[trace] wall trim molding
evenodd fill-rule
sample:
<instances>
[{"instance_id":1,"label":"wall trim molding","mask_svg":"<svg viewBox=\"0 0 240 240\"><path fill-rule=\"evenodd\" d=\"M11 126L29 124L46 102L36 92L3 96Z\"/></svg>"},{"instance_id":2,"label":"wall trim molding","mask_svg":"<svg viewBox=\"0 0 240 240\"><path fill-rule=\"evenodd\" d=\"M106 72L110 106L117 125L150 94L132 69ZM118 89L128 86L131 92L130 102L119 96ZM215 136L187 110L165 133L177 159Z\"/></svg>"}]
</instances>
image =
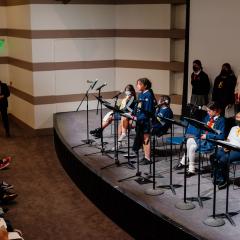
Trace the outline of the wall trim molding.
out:
<instances>
[{"instance_id":1,"label":"wall trim molding","mask_svg":"<svg viewBox=\"0 0 240 240\"><path fill-rule=\"evenodd\" d=\"M85 95L85 93L78 94L58 95L53 96L49 95L50 96L32 96L32 95L20 90L15 88L11 86L9 86L11 93L20 98L24 100L33 105L55 104L58 103L75 102L79 102ZM181 104L182 99L181 95L172 94L170 97L171 97L171 103L174 104ZM102 95L104 99L110 99L119 91L111 91L107 92L102 92ZM91 93L89 96L89 100L96 100L96 99ZM156 98L160 98L161 94L155 94Z\"/></svg>"},{"instance_id":2,"label":"wall trim molding","mask_svg":"<svg viewBox=\"0 0 240 240\"><path fill-rule=\"evenodd\" d=\"M140 4L185 4L187 0L72 0L67 4L94 4L99 5L106 4L113 5ZM62 1L58 0L0 0L0 6L14 6L18 5L37 4L62 4Z\"/></svg>"},{"instance_id":3,"label":"wall trim molding","mask_svg":"<svg viewBox=\"0 0 240 240\"><path fill-rule=\"evenodd\" d=\"M23 100L24 100L33 105L55 104L57 103L76 102L80 102L81 100L85 95L85 93L76 94L60 95L39 96L33 96L30 94L18 89L13 87L14 86L9 86L11 94L12 94ZM102 94L103 98L108 99L112 98L117 92L118 91L111 91L107 92L102 92ZM96 100L96 99L91 93L89 96L89 100Z\"/></svg>"},{"instance_id":4,"label":"wall trim molding","mask_svg":"<svg viewBox=\"0 0 240 240\"><path fill-rule=\"evenodd\" d=\"M101 38L110 37L114 38L118 37L131 38L162 38L181 39L185 39L185 29L89 29L55 30L38 30L16 29L0 29L0 36L4 36L20 38L33 39L46 39L69 38Z\"/></svg>"},{"instance_id":5,"label":"wall trim molding","mask_svg":"<svg viewBox=\"0 0 240 240\"><path fill-rule=\"evenodd\" d=\"M9 117L10 121L12 121L20 127L20 128L24 129L25 134L27 134L29 136L36 136L49 135L53 135L53 128L49 128L35 129L31 127L21 120L11 113L9 113Z\"/></svg>"},{"instance_id":6,"label":"wall trim molding","mask_svg":"<svg viewBox=\"0 0 240 240\"><path fill-rule=\"evenodd\" d=\"M37 71L48 71L63 70L82 69L86 69L109 68L135 68L144 69L163 70L167 70L175 72L183 72L184 66L183 62L174 61L170 62L160 61L152 61L130 60L123 60L119 59L111 60L84 61L60 62L44 62L34 63L10 57L0 57L0 64L8 64L27 70L34 72Z\"/></svg>"}]
</instances>

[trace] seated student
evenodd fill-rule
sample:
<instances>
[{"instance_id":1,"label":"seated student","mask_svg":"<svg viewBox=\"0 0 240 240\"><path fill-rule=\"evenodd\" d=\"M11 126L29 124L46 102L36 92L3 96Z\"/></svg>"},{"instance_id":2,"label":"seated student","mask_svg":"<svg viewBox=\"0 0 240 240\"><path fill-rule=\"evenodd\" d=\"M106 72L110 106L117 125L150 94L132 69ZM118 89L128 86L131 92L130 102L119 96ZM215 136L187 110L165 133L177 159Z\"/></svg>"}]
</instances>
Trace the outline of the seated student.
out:
<instances>
[{"instance_id":1,"label":"seated student","mask_svg":"<svg viewBox=\"0 0 240 240\"><path fill-rule=\"evenodd\" d=\"M133 85L127 85L125 88L125 94L126 96L121 102L119 109L124 111L128 113L130 113L133 111L135 104L134 100L136 99L136 93L134 88ZM96 138L100 138L104 129L111 124L115 117L116 119L120 118L119 114L115 114L115 116L113 116L113 111L110 111L105 115L103 119L102 128L100 127L90 131L90 134L94 135ZM119 137L118 141L122 141L125 136L126 138L126 133L128 128L129 120L126 118L121 116L121 121L119 127Z\"/></svg>"},{"instance_id":2,"label":"seated student","mask_svg":"<svg viewBox=\"0 0 240 240\"><path fill-rule=\"evenodd\" d=\"M219 147L216 154L215 158L218 163L217 165L216 180L219 189L224 189L227 185L226 179L227 175L228 167L227 169L228 157L228 150L224 148L220 147ZM232 127L229 134L227 138L227 141L232 144L237 146L240 147L240 112L238 113L237 113L235 117L236 123L237 126ZM232 150L229 154L229 159L230 163L234 161L240 161L240 152Z\"/></svg>"},{"instance_id":3,"label":"seated student","mask_svg":"<svg viewBox=\"0 0 240 240\"><path fill-rule=\"evenodd\" d=\"M214 144L206 140L207 139L214 139L223 140L224 138L225 122L224 118L220 115L220 106L218 106L215 102L211 102L207 105L207 109L208 115L205 117L203 122L207 124L209 127L220 131L219 135L214 133L209 132L197 130L196 134L193 134L197 137L191 137L187 139L187 157L189 160L189 165L186 177L190 177L194 175L195 175L195 153L199 148L203 151L209 151L214 150ZM184 167L185 161L185 153L177 166L174 168L177 170L181 169ZM201 142L201 147L200 145Z\"/></svg>"},{"instance_id":4,"label":"seated student","mask_svg":"<svg viewBox=\"0 0 240 240\"><path fill-rule=\"evenodd\" d=\"M171 101L169 96L163 95L165 96L161 96L158 103L158 107L155 113L155 118L153 122L153 128L152 133L158 136L161 136L166 133L171 126L172 125L168 122L165 122L165 121L161 119L161 117L165 117L171 119L173 118L173 113L170 107L170 101Z\"/></svg>"}]
</instances>

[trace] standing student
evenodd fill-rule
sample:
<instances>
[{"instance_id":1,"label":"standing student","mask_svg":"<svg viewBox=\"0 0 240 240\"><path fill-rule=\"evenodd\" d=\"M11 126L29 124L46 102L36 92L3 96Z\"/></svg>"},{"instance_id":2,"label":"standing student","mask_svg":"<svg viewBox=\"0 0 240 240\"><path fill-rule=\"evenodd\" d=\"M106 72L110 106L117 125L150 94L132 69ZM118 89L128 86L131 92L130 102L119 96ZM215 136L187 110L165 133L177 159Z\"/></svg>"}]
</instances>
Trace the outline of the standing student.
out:
<instances>
[{"instance_id":1,"label":"standing student","mask_svg":"<svg viewBox=\"0 0 240 240\"><path fill-rule=\"evenodd\" d=\"M225 130L226 136L227 136L232 126L234 126L235 121L234 120L235 113L234 110L234 106L235 100L234 91L236 84L236 77L229 63L224 63L221 70L220 74L216 77L214 84L212 95L212 100L216 102L220 105L222 115L225 116L225 125L226 123Z\"/></svg>"},{"instance_id":2,"label":"standing student","mask_svg":"<svg viewBox=\"0 0 240 240\"><path fill-rule=\"evenodd\" d=\"M200 60L194 60L193 63L193 71L191 75L192 94L191 99L191 104L197 105L199 106L206 105L208 102L208 96L210 88L210 84L208 76L203 70L203 68Z\"/></svg>"},{"instance_id":3,"label":"standing student","mask_svg":"<svg viewBox=\"0 0 240 240\"><path fill-rule=\"evenodd\" d=\"M138 101L137 107L136 114L137 115L132 118L136 121L136 135L133 147L133 151L138 151L143 144L144 155L144 157L142 160L140 164L143 165L149 164L151 162L150 157L150 137L151 123L151 119L154 115L155 111L154 102L155 104L155 98L153 92L151 88L152 85L150 80L146 78L141 78L137 80L137 86L136 84L137 89L140 93L139 92L137 103Z\"/></svg>"},{"instance_id":4,"label":"standing student","mask_svg":"<svg viewBox=\"0 0 240 240\"><path fill-rule=\"evenodd\" d=\"M0 110L2 118L4 129L5 127L5 133L6 137L10 137L9 124L7 108L8 108L8 102L7 98L10 96L10 92L8 87L7 84L4 83L0 81Z\"/></svg>"}]
</instances>

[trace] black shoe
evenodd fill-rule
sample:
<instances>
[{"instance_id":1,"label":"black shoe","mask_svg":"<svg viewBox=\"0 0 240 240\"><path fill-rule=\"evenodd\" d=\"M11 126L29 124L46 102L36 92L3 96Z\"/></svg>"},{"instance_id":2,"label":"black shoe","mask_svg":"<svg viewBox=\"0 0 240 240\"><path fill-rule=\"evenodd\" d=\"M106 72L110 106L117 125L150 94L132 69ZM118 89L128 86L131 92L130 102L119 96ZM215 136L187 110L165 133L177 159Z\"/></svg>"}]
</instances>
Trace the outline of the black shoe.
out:
<instances>
[{"instance_id":1,"label":"black shoe","mask_svg":"<svg viewBox=\"0 0 240 240\"><path fill-rule=\"evenodd\" d=\"M187 178L189 178L195 175L195 173L188 171L187 170L186 177Z\"/></svg>"},{"instance_id":2,"label":"black shoe","mask_svg":"<svg viewBox=\"0 0 240 240\"><path fill-rule=\"evenodd\" d=\"M174 170L179 170L184 169L185 165L184 165L179 162L175 167L174 165Z\"/></svg>"},{"instance_id":3,"label":"black shoe","mask_svg":"<svg viewBox=\"0 0 240 240\"><path fill-rule=\"evenodd\" d=\"M91 136L92 135L97 133L98 132L100 128L96 128L96 129L90 131Z\"/></svg>"},{"instance_id":4,"label":"black shoe","mask_svg":"<svg viewBox=\"0 0 240 240\"><path fill-rule=\"evenodd\" d=\"M139 163L139 165L145 165L152 164L152 161L145 158L143 158Z\"/></svg>"},{"instance_id":5,"label":"black shoe","mask_svg":"<svg viewBox=\"0 0 240 240\"><path fill-rule=\"evenodd\" d=\"M101 138L102 136L102 132L98 132L92 135L96 138Z\"/></svg>"},{"instance_id":6,"label":"black shoe","mask_svg":"<svg viewBox=\"0 0 240 240\"><path fill-rule=\"evenodd\" d=\"M221 190L226 188L227 186L227 182L225 181L221 181L223 182L219 182L218 185L218 189Z\"/></svg>"}]
</instances>

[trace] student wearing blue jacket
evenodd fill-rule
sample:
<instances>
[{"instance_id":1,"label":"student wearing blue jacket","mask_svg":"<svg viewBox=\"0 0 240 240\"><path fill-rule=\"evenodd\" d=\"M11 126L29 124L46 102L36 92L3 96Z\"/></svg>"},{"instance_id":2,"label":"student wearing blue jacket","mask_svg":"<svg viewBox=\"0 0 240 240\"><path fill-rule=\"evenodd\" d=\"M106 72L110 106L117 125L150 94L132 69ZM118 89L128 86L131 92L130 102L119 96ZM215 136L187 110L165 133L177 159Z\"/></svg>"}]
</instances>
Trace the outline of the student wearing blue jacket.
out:
<instances>
[{"instance_id":1,"label":"student wearing blue jacket","mask_svg":"<svg viewBox=\"0 0 240 240\"><path fill-rule=\"evenodd\" d=\"M189 160L189 165L186 177L190 177L194 175L195 175L195 152L199 149L201 149L201 151L209 151L214 150L215 145L211 142L207 141L207 139L209 139L224 140L225 134L224 136L225 130L225 118L220 115L221 109L220 111L220 107L217 103L213 102L211 102L207 105L207 109L208 115L204 118L203 122L206 123L209 127L219 131L219 134L198 130L197 130L196 134L193 134L197 137L191 137L187 139L187 156ZM179 163L175 168L176 170L181 169L184 167L185 161L185 155L184 155Z\"/></svg>"},{"instance_id":2,"label":"student wearing blue jacket","mask_svg":"<svg viewBox=\"0 0 240 240\"><path fill-rule=\"evenodd\" d=\"M141 145L143 145L144 155L144 157L141 162L142 165L149 164L150 162L150 136L151 120L154 115L155 111L155 107L156 101L153 92L151 88L152 85L150 80L146 78L141 78L137 80L137 90L140 92L138 96L136 114L133 118L136 122L136 135L134 143L133 148L134 151L138 151L140 149Z\"/></svg>"},{"instance_id":3,"label":"student wearing blue jacket","mask_svg":"<svg viewBox=\"0 0 240 240\"><path fill-rule=\"evenodd\" d=\"M170 102L171 100L169 96L164 95L160 97L158 104L158 108L156 109L155 116L153 123L153 126L152 133L158 136L161 136L166 133L171 126L172 125L168 122L163 120L162 118L164 117L170 119L174 118L173 117L173 113L170 107Z\"/></svg>"}]
</instances>

